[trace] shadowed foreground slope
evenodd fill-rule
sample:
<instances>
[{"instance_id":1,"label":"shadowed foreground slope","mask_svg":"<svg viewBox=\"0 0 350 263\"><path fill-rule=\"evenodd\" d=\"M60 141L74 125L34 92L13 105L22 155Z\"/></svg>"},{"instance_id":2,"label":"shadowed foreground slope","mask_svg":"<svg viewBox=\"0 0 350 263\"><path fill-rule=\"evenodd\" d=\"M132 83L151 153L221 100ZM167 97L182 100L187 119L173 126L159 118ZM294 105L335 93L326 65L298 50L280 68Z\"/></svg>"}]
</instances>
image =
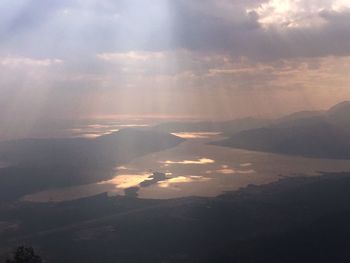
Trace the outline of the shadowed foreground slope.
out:
<instances>
[{"instance_id":1,"label":"shadowed foreground slope","mask_svg":"<svg viewBox=\"0 0 350 263\"><path fill-rule=\"evenodd\" d=\"M174 200L145 200L121 197L109 197L105 195L57 204L22 204L15 208L8 208L1 221L16 221L21 223L16 230L8 230L3 233L3 253L20 240L34 244L49 262L160 262L317 262L348 262L350 255L347 248L350 244L350 227L348 223L350 216L350 174L341 173L337 174L326 174L320 177L309 177L289 178L264 186L250 186L237 192L228 193L215 198L186 198Z\"/></svg>"}]
</instances>

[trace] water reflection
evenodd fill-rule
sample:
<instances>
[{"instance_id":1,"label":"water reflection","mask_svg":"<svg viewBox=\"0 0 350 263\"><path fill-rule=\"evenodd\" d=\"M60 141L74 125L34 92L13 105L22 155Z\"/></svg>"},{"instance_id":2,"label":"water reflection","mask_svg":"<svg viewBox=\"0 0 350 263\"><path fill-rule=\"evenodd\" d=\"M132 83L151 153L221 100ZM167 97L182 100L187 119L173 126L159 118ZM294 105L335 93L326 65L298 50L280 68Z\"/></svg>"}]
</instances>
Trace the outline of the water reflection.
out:
<instances>
[{"instance_id":1,"label":"water reflection","mask_svg":"<svg viewBox=\"0 0 350 263\"><path fill-rule=\"evenodd\" d=\"M96 138L103 135L107 135L118 131L121 129L126 128L148 127L150 125L148 124L140 123L142 124L134 123L112 122L109 123L101 124L96 123L92 124L80 125L80 126L69 129L69 131L73 137L94 138Z\"/></svg>"},{"instance_id":2,"label":"water reflection","mask_svg":"<svg viewBox=\"0 0 350 263\"><path fill-rule=\"evenodd\" d=\"M227 175L238 174L251 174L256 172L256 171L252 169L246 170L242 170L231 167L230 167L227 165L222 165L220 169L214 170L208 170L204 173L209 174L216 174L214 173ZM237 166L241 167L248 167L252 165L250 162L249 165L241 164Z\"/></svg>"},{"instance_id":3,"label":"water reflection","mask_svg":"<svg viewBox=\"0 0 350 263\"><path fill-rule=\"evenodd\" d=\"M217 173L224 174L251 174L256 172L256 171L252 169L246 170L242 170L234 168L230 168L228 165L224 165L223 164L222 169L216 170ZM238 166L243 168L245 167L249 167L253 165L250 163L244 163L246 164L241 164Z\"/></svg>"},{"instance_id":4,"label":"water reflection","mask_svg":"<svg viewBox=\"0 0 350 263\"><path fill-rule=\"evenodd\" d=\"M88 125L85 127L97 129L105 128L109 128L110 126L111 125L107 125L95 124L92 124Z\"/></svg>"},{"instance_id":5,"label":"water reflection","mask_svg":"<svg viewBox=\"0 0 350 263\"><path fill-rule=\"evenodd\" d=\"M235 170L233 169L227 168L222 169L216 170L217 173L224 174L234 174L235 172Z\"/></svg>"},{"instance_id":6,"label":"water reflection","mask_svg":"<svg viewBox=\"0 0 350 263\"><path fill-rule=\"evenodd\" d=\"M214 136L220 135L222 133L216 132L181 132L177 133L172 133L173 135L186 139L206 139L211 137Z\"/></svg>"},{"instance_id":7,"label":"water reflection","mask_svg":"<svg viewBox=\"0 0 350 263\"><path fill-rule=\"evenodd\" d=\"M217 146L208 144L213 138L200 140L196 139L190 139L174 148L140 157L123 166L116 167L115 178L110 180L90 185L54 190L27 196L26 200L36 201L65 200L107 192L124 196L126 189L134 188L132 193L136 193L139 198L174 198L190 196L215 196L226 191L236 190L251 184L264 184L278 180L283 176L292 176L305 175L314 176L319 175L318 171L335 172L350 171L350 160L338 160L316 159L249 151ZM154 176L153 171L159 171L162 175Z\"/></svg>"},{"instance_id":8,"label":"water reflection","mask_svg":"<svg viewBox=\"0 0 350 263\"><path fill-rule=\"evenodd\" d=\"M256 171L252 169L248 170L239 170L235 172L238 174L251 174L256 173Z\"/></svg>"},{"instance_id":9,"label":"water reflection","mask_svg":"<svg viewBox=\"0 0 350 263\"><path fill-rule=\"evenodd\" d=\"M194 164L198 165L205 164L212 164L216 161L208 158L201 158L197 160L189 160L177 161L173 161L169 160L161 162L160 163L169 165L172 164L182 164L187 165Z\"/></svg>"},{"instance_id":10,"label":"water reflection","mask_svg":"<svg viewBox=\"0 0 350 263\"><path fill-rule=\"evenodd\" d=\"M163 181L158 182L158 186L163 188L167 188L173 185L178 184L184 183L201 182L205 182L210 180L213 178L209 178L201 176L180 176L178 177L170 178L170 179Z\"/></svg>"},{"instance_id":11,"label":"water reflection","mask_svg":"<svg viewBox=\"0 0 350 263\"><path fill-rule=\"evenodd\" d=\"M122 125L117 125L118 127L122 127L126 128L127 127L131 128L144 127L149 127L149 125L147 124L120 124Z\"/></svg>"},{"instance_id":12,"label":"water reflection","mask_svg":"<svg viewBox=\"0 0 350 263\"><path fill-rule=\"evenodd\" d=\"M89 139L93 139L101 136L102 135L106 135L104 134L106 133L101 134L97 133L83 133L81 134L80 134L76 137L80 137ZM105 134L108 135L109 133Z\"/></svg>"},{"instance_id":13,"label":"water reflection","mask_svg":"<svg viewBox=\"0 0 350 263\"><path fill-rule=\"evenodd\" d=\"M119 175L117 176L111 180L105 181L99 183L97 183L102 185L104 184L108 184L113 185L117 188L122 189L126 189L132 187L138 186L141 183L148 180L152 180L153 179L149 177L152 176L152 173L146 173L144 174L137 174Z\"/></svg>"}]
</instances>

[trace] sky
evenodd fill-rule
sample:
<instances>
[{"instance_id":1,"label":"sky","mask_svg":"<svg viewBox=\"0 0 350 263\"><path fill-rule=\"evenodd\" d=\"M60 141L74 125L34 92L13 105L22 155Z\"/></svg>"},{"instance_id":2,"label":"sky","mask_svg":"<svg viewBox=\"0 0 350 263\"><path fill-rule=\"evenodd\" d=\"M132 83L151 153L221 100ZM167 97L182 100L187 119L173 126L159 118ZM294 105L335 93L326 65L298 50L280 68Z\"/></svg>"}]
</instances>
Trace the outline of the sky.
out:
<instances>
[{"instance_id":1,"label":"sky","mask_svg":"<svg viewBox=\"0 0 350 263\"><path fill-rule=\"evenodd\" d=\"M24 125L34 125L37 121L58 118L74 119L95 117L106 118L123 115L132 116L168 116L219 119L230 119L248 116L273 117L301 110L327 108L338 102L350 99L350 0L140 0L0 0L0 119L3 127L20 127Z\"/></svg>"}]
</instances>

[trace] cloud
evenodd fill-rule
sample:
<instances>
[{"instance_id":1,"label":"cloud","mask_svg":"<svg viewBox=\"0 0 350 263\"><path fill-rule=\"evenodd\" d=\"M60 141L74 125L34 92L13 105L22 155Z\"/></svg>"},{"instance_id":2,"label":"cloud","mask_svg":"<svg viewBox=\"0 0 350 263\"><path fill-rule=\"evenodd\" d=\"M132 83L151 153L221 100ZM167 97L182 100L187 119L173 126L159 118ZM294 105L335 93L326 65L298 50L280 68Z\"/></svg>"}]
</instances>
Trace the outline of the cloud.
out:
<instances>
[{"instance_id":1,"label":"cloud","mask_svg":"<svg viewBox=\"0 0 350 263\"><path fill-rule=\"evenodd\" d=\"M41 66L45 67L50 66L55 64L59 64L63 63L63 61L59 59L37 59L22 57L5 57L1 58L0 56L0 65L5 66L15 67L18 66Z\"/></svg>"},{"instance_id":2,"label":"cloud","mask_svg":"<svg viewBox=\"0 0 350 263\"><path fill-rule=\"evenodd\" d=\"M221 5L216 5L211 1L206 1L209 11L192 7L196 1L191 3L175 1L177 5L177 31L178 41L182 47L194 50L218 51L230 53L234 58L243 56L257 60L274 60L284 58L306 57L350 54L350 45L340 43L348 43L350 33L348 23L350 15L347 5L336 4L338 1L298 1L288 0L278 1L273 0L262 2L258 2L245 5L240 2L235 1L236 5L228 3L231 1L220 1ZM230 10L231 5L236 7L229 17L225 10Z\"/></svg>"},{"instance_id":3,"label":"cloud","mask_svg":"<svg viewBox=\"0 0 350 263\"><path fill-rule=\"evenodd\" d=\"M325 22L319 14L322 10L329 9L333 10L334 9L333 5L336 4L327 3L327 1L313 1L315 0L307 1L283 0L270 0L260 5L256 8L247 11L250 12L256 12L258 16L258 22L265 28L278 26L279 27L293 28L304 27L309 27L323 25ZM336 9L341 9L340 6Z\"/></svg>"},{"instance_id":4,"label":"cloud","mask_svg":"<svg viewBox=\"0 0 350 263\"><path fill-rule=\"evenodd\" d=\"M155 59L159 59L164 58L164 54L161 52L146 52L128 51L130 52L114 53L105 53L97 54L97 58L101 59L105 61L116 62L137 61L147 61Z\"/></svg>"},{"instance_id":5,"label":"cloud","mask_svg":"<svg viewBox=\"0 0 350 263\"><path fill-rule=\"evenodd\" d=\"M135 52L162 52L182 49L209 52L225 52L234 57L244 56L257 60L277 59L289 57L320 56L349 54L350 48L345 42L349 40L349 27L350 7L348 1L340 0L297 0L257 0L243 1L215 0L191 1L177 0L173 1L167 0L135 1L137 0L102 1L56 0L49 4L44 1L21 0L16 4L11 4L8 0L1 4L2 16L0 17L2 37L0 43L0 50L15 54L19 53L27 57L53 56L65 59L75 57L79 58L93 54L101 54L124 53L129 55Z\"/></svg>"},{"instance_id":6,"label":"cloud","mask_svg":"<svg viewBox=\"0 0 350 263\"><path fill-rule=\"evenodd\" d=\"M16 1L4 0L0 4L0 103L7 109L0 113L0 118L12 121L12 116L18 116L18 122L37 119L38 115L63 118L85 116L119 114L197 116L231 118L253 115L271 116L301 109L327 107L336 102L350 97L348 73L350 69L350 6L348 0L236 0L120 0L116 1L78 0L20 0Z\"/></svg>"}]
</instances>

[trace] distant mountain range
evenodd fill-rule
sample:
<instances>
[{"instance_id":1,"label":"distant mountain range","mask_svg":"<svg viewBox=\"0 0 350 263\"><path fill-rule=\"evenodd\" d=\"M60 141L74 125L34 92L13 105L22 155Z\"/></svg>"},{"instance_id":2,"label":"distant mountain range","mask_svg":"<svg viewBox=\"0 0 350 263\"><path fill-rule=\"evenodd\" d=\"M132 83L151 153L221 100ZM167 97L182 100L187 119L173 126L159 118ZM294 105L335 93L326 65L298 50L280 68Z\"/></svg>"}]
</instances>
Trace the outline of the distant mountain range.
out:
<instances>
[{"instance_id":1,"label":"distant mountain range","mask_svg":"<svg viewBox=\"0 0 350 263\"><path fill-rule=\"evenodd\" d=\"M334 106L327 111L303 112L296 113L276 120L262 127L246 130L233 134L229 138L219 142L215 142L216 145L260 151L320 158L349 159L350 155L350 102L346 101Z\"/></svg>"},{"instance_id":2,"label":"distant mountain range","mask_svg":"<svg viewBox=\"0 0 350 263\"><path fill-rule=\"evenodd\" d=\"M170 134L155 131L145 130L140 130L128 128L108 135L104 135L94 139L79 138L69 139L28 139L4 142L0 143L0 160L10 163L11 166L0 169L0 200L13 199L33 192L52 188L97 182L103 180L110 179L115 173L114 168L119 165L129 162L133 159L149 153L160 151L175 146L185 140Z\"/></svg>"}]
</instances>

